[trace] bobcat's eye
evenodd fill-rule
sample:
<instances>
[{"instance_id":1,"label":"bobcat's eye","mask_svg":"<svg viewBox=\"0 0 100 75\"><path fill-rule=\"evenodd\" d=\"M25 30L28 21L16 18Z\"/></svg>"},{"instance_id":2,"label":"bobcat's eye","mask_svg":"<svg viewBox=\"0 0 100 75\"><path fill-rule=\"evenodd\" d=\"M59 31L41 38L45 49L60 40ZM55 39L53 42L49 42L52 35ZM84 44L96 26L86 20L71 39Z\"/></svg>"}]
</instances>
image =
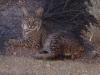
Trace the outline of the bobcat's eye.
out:
<instances>
[{"instance_id":1,"label":"bobcat's eye","mask_svg":"<svg viewBox=\"0 0 100 75\"><path fill-rule=\"evenodd\" d=\"M31 27L34 28L34 26Z\"/></svg>"}]
</instances>

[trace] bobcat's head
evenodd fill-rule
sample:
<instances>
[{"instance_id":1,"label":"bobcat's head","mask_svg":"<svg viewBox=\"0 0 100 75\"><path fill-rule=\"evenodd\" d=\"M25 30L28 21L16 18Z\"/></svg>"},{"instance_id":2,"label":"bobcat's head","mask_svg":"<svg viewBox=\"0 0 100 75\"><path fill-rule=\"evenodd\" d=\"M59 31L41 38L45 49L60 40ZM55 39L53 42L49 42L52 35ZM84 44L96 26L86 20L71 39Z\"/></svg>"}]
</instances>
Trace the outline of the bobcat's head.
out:
<instances>
[{"instance_id":1,"label":"bobcat's head","mask_svg":"<svg viewBox=\"0 0 100 75\"><path fill-rule=\"evenodd\" d=\"M31 16L32 17L29 17L25 18L22 22L22 27L25 32L31 31L35 30L33 31L39 31L39 30L41 26L42 22L40 18L35 18Z\"/></svg>"},{"instance_id":2,"label":"bobcat's head","mask_svg":"<svg viewBox=\"0 0 100 75\"><path fill-rule=\"evenodd\" d=\"M41 19L43 11L43 10L40 6L40 8L37 8L36 12L35 10L35 16L29 16L31 15L25 16L25 17L23 21L22 22L22 27L24 35L26 35L33 31L39 32L38 31L40 30L42 23L42 17Z\"/></svg>"}]
</instances>

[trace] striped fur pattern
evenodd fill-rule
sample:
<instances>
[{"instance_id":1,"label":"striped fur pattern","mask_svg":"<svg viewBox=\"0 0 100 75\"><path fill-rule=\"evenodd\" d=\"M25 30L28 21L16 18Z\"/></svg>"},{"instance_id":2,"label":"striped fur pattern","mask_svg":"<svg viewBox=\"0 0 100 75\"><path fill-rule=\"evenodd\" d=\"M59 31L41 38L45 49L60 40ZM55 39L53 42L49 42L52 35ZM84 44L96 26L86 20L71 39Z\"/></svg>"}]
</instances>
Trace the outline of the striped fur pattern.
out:
<instances>
[{"instance_id":1,"label":"striped fur pattern","mask_svg":"<svg viewBox=\"0 0 100 75\"><path fill-rule=\"evenodd\" d=\"M62 33L54 33L50 34L46 40L45 39L45 44L43 45L43 49L38 53L37 53L33 56L36 58L42 59L46 59L59 58L63 56L66 57L71 57L69 58L74 59L79 58L84 55L84 49L83 45L82 45L77 37L71 33L67 32L68 33L64 33L60 32Z\"/></svg>"}]
</instances>

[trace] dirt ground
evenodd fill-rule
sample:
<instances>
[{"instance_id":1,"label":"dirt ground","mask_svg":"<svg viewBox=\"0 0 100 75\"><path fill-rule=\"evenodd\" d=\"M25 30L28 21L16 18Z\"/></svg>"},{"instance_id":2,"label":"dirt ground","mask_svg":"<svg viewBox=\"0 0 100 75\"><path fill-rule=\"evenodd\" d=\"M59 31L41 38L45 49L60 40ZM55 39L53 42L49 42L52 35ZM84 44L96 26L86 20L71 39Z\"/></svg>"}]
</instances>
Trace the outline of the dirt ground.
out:
<instances>
[{"instance_id":1,"label":"dirt ground","mask_svg":"<svg viewBox=\"0 0 100 75\"><path fill-rule=\"evenodd\" d=\"M94 59L87 59L71 60L58 60L54 61L46 60L37 60L32 58L22 57L6 56L0 56L0 75L100 75L100 59L99 57Z\"/></svg>"}]
</instances>

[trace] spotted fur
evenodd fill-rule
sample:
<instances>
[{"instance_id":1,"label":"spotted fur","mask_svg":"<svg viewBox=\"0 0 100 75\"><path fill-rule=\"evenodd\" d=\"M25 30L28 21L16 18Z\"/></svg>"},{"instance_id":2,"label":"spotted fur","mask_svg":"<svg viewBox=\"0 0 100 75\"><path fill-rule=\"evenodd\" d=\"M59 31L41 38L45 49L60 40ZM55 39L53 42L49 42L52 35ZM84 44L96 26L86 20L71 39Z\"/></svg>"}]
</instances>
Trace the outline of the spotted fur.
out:
<instances>
[{"instance_id":1,"label":"spotted fur","mask_svg":"<svg viewBox=\"0 0 100 75\"><path fill-rule=\"evenodd\" d=\"M29 18L25 18L22 24L23 32L23 38L21 39L9 39L8 43L9 49L7 51L8 56L10 53L10 55L14 55L14 54L22 56L25 55L31 54L31 56L33 52L34 54L34 52L39 50L41 48L44 41L46 37L46 32L44 28L43 29L43 25L42 28L40 24L37 23L41 20L39 18L27 17Z\"/></svg>"}]
</instances>

